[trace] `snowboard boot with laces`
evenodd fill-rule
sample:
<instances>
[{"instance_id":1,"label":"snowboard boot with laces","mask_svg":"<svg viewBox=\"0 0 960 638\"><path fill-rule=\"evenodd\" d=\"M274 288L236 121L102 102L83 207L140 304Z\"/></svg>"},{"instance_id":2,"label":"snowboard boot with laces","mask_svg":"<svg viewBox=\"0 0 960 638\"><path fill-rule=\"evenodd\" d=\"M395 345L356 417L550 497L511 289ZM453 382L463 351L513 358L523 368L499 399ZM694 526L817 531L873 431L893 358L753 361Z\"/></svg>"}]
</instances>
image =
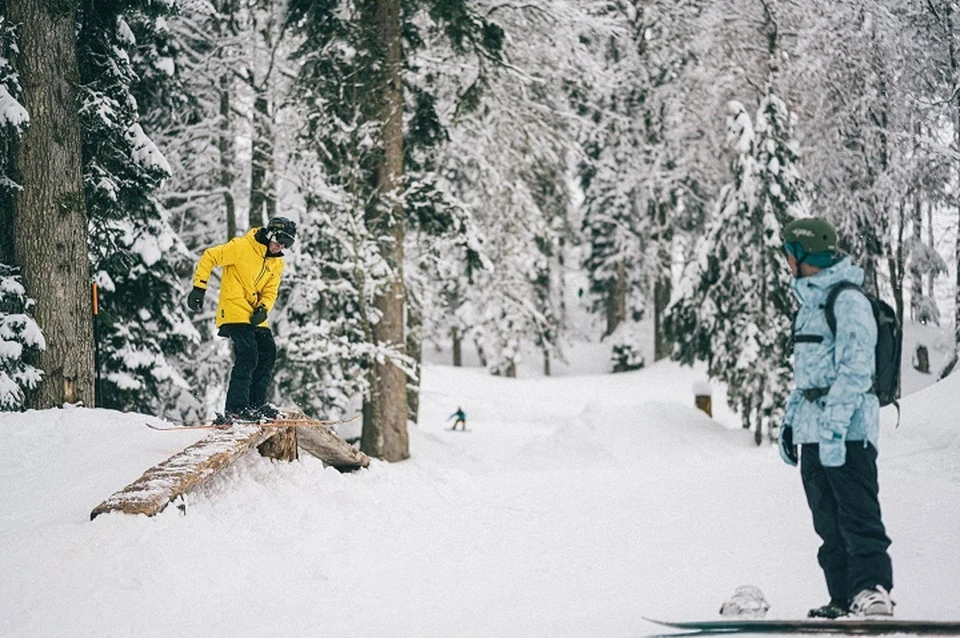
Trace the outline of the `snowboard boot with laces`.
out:
<instances>
[{"instance_id":1,"label":"snowboard boot with laces","mask_svg":"<svg viewBox=\"0 0 960 638\"><path fill-rule=\"evenodd\" d=\"M270 403L265 403L255 408L255 409L261 420L273 420L283 416L279 408Z\"/></svg>"},{"instance_id":2,"label":"snowboard boot with laces","mask_svg":"<svg viewBox=\"0 0 960 638\"><path fill-rule=\"evenodd\" d=\"M832 600L828 603L820 607L808 611L808 618L836 619L848 616L850 612L848 601L836 600Z\"/></svg>"},{"instance_id":3,"label":"snowboard boot with laces","mask_svg":"<svg viewBox=\"0 0 960 638\"><path fill-rule=\"evenodd\" d=\"M895 604L892 600L889 593L884 587L878 585L872 588L860 591L854 598L851 604L851 613L856 616L869 619L878 619L889 618L893 616L893 609Z\"/></svg>"}]
</instances>

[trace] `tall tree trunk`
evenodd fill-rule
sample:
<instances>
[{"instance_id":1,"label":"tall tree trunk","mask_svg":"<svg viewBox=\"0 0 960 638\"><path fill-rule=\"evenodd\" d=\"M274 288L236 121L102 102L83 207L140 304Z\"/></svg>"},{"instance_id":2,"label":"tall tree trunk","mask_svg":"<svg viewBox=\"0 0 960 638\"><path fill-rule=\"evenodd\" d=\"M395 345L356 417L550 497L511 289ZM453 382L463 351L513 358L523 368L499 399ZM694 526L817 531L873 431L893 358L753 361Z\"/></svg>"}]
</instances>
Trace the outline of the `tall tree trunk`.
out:
<instances>
[{"instance_id":1,"label":"tall tree trunk","mask_svg":"<svg viewBox=\"0 0 960 638\"><path fill-rule=\"evenodd\" d=\"M654 328L655 336L654 353L654 360L658 361L662 359L668 358L672 355L673 344L667 340L663 326L664 318L666 314L666 309L670 302L672 285L670 279L659 275L655 283L654 290Z\"/></svg>"},{"instance_id":2,"label":"tall tree trunk","mask_svg":"<svg viewBox=\"0 0 960 638\"><path fill-rule=\"evenodd\" d=\"M922 232L923 222L922 180L918 179L913 191L911 224L912 228L912 238L914 246L910 269L911 277L911 319L925 323L930 319L921 308L921 302L923 298L923 273L920 267L916 254L923 242ZM917 123L915 129L914 146L915 150L919 150L921 136L923 132L921 124Z\"/></svg>"},{"instance_id":3,"label":"tall tree trunk","mask_svg":"<svg viewBox=\"0 0 960 638\"><path fill-rule=\"evenodd\" d=\"M258 0L252 10L254 23L252 31L257 41L255 48L257 59L251 62L253 66L247 72L247 78L255 97L252 118L250 204L250 226L264 224L276 216L275 159L274 131L275 127L273 105L270 99L271 83L274 56L276 52L276 38L273 31L275 8L272 0ZM263 62L262 57L270 62L257 65L258 61ZM261 16L265 16L266 20L260 23Z\"/></svg>"},{"instance_id":4,"label":"tall tree trunk","mask_svg":"<svg viewBox=\"0 0 960 638\"><path fill-rule=\"evenodd\" d=\"M403 242L404 236L403 211L399 196L403 173L402 71L400 0L364 0L362 18L373 30L372 46L380 55L382 67L373 76L380 79L379 86L370 87L370 98L381 127L382 154L378 157L376 171L377 194L368 209L368 222L372 230L389 241L381 242L381 251L393 270L392 278L373 301L381 317L372 329L375 343L388 344L403 353L405 347L404 328ZM407 418L406 375L392 360L373 362L371 373L371 398L365 406L361 448L365 453L390 461L398 461L409 457Z\"/></svg>"},{"instance_id":5,"label":"tall tree trunk","mask_svg":"<svg viewBox=\"0 0 960 638\"><path fill-rule=\"evenodd\" d=\"M626 300L627 296L627 287L626 264L622 261L617 264L616 278L610 291L610 295L607 301L607 327L605 336L611 335L626 318L627 306Z\"/></svg>"},{"instance_id":6,"label":"tall tree trunk","mask_svg":"<svg viewBox=\"0 0 960 638\"><path fill-rule=\"evenodd\" d=\"M413 359L416 376L416 380L407 387L408 418L415 424L419 422L419 390L422 379L422 309L418 300L410 298L407 303L407 310L408 314L407 321L406 350L408 355Z\"/></svg>"},{"instance_id":7,"label":"tall tree trunk","mask_svg":"<svg viewBox=\"0 0 960 638\"><path fill-rule=\"evenodd\" d=\"M898 224L898 233L896 245L888 262L888 267L890 274L890 281L893 293L894 305L901 327L904 322L905 307L904 300L905 258L904 247L904 235L907 217L906 210L907 205L905 200L901 200Z\"/></svg>"},{"instance_id":8,"label":"tall tree trunk","mask_svg":"<svg viewBox=\"0 0 960 638\"><path fill-rule=\"evenodd\" d=\"M234 159L232 125L232 112L231 99L233 70L229 69L226 61L221 61L225 68L218 79L219 107L219 121L217 142L219 154L219 182L223 195L227 230L226 237L227 241L237 236L237 225L234 194L233 195L234 177L233 165ZM220 17L214 22L216 33L221 39L236 34L236 26L230 22L236 11L235 0L216 0L215 5ZM221 55L225 54L221 48Z\"/></svg>"},{"instance_id":9,"label":"tall tree trunk","mask_svg":"<svg viewBox=\"0 0 960 638\"><path fill-rule=\"evenodd\" d=\"M927 242L928 247L932 255L936 250L936 245L934 233L934 221L933 206L928 205L927 208L928 233ZM927 296L931 301L936 299L935 287L936 273L935 269L930 268L927 274ZM932 315L931 319L935 321L936 325L940 325L939 311Z\"/></svg>"},{"instance_id":10,"label":"tall tree trunk","mask_svg":"<svg viewBox=\"0 0 960 638\"><path fill-rule=\"evenodd\" d=\"M28 407L47 408L80 401L89 406L94 406L94 381L92 307L88 253L88 228L82 181L82 152L78 104L79 71L76 47L76 1L9 0L7 7L10 20L21 25L19 67L23 92L23 103L32 120L16 146L13 169L22 188L14 197L13 245L17 264L21 266L27 294L37 301L33 314L47 341L38 363L45 375L38 389L27 398Z\"/></svg>"},{"instance_id":11,"label":"tall tree trunk","mask_svg":"<svg viewBox=\"0 0 960 638\"><path fill-rule=\"evenodd\" d=\"M944 2L944 11L946 34L948 41L948 48L951 83L954 87L960 79L960 61L955 41L953 6L953 2ZM956 280L955 298L954 327L955 344L953 360L954 365L960 353L960 230L956 237L955 250ZM953 102L954 136L954 152L960 151L960 91L954 91ZM958 220L960 220L960 203L957 207ZM960 170L955 174L960 175Z\"/></svg>"},{"instance_id":12,"label":"tall tree trunk","mask_svg":"<svg viewBox=\"0 0 960 638\"><path fill-rule=\"evenodd\" d=\"M672 295L672 280L671 276L672 262L669 248L672 236L667 217L667 204L660 203L657 207L657 223L659 229L657 233L657 256L659 264L659 268L654 287L654 361L671 357L673 346L666 337L663 326L665 314ZM666 118L662 117L661 122Z\"/></svg>"},{"instance_id":13,"label":"tall tree trunk","mask_svg":"<svg viewBox=\"0 0 960 638\"><path fill-rule=\"evenodd\" d=\"M220 158L220 185L223 192L225 210L228 241L237 235L237 226L234 197L232 192L233 184L233 143L230 123L231 119L230 80L228 74L224 74L219 79L220 102L220 116L218 146Z\"/></svg>"},{"instance_id":14,"label":"tall tree trunk","mask_svg":"<svg viewBox=\"0 0 960 638\"><path fill-rule=\"evenodd\" d=\"M453 365L455 367L462 367L462 336L458 328L455 325L451 330Z\"/></svg>"},{"instance_id":15,"label":"tall tree trunk","mask_svg":"<svg viewBox=\"0 0 960 638\"><path fill-rule=\"evenodd\" d=\"M251 144L250 226L263 225L276 215L276 201L274 181L274 153L272 112L265 87L255 85L256 94L253 115L253 135Z\"/></svg>"}]
</instances>

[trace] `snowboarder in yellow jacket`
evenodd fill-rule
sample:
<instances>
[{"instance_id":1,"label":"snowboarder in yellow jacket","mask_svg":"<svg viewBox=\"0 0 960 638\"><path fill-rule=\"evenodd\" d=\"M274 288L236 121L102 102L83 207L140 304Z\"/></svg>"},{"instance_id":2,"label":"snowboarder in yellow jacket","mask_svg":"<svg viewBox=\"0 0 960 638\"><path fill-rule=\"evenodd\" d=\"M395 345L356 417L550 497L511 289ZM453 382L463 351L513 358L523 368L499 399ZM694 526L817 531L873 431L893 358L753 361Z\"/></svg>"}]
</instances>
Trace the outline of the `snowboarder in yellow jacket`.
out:
<instances>
[{"instance_id":1,"label":"snowboarder in yellow jacket","mask_svg":"<svg viewBox=\"0 0 960 638\"><path fill-rule=\"evenodd\" d=\"M202 309L209 278L214 268L222 267L221 284L216 319L219 335L232 339L235 360L228 388L223 421L254 420L277 417L277 410L267 402L267 390L276 357L276 346L266 320L275 303L284 266L283 250L292 246L296 236L296 223L284 217L275 217L264 227L252 229L243 236L205 250L198 264L187 302L188 308L195 313Z\"/></svg>"}]
</instances>

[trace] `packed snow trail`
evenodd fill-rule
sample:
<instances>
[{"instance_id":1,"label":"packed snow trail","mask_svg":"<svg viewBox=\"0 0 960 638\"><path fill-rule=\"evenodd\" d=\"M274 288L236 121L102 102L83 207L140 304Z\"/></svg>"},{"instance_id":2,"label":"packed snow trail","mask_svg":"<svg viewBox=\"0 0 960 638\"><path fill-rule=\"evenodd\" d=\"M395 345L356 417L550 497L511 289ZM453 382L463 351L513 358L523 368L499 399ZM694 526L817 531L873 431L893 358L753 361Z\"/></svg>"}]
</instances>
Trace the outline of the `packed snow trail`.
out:
<instances>
[{"instance_id":1,"label":"packed snow trail","mask_svg":"<svg viewBox=\"0 0 960 638\"><path fill-rule=\"evenodd\" d=\"M171 507L155 518L114 514L87 521L91 506L204 433L172 435L143 428L143 415L79 409L0 415L0 481L0 636L355 636L630 636L657 631L641 617L715 618L720 603L742 583L759 586L772 604L771 617L798 617L825 600L813 532L796 469L784 466L771 446L755 447L751 434L730 425L719 405L720 424L691 408L694 373L670 364L659 364L632 374L546 379L502 379L474 370L428 365L424 371L421 422L411 429L411 460L395 464L376 462L367 470L343 475L306 456L294 464L275 463L251 453L188 500L186 517ZM960 380L949 380L905 399L903 424L895 431L887 421L880 457L881 500L893 545L898 617L950 619L957 615L954 593L960 589L960 554L954 547L960 520L960 444L947 418L960 409ZM445 418L460 404L467 411L469 432L450 432Z\"/></svg>"}]
</instances>

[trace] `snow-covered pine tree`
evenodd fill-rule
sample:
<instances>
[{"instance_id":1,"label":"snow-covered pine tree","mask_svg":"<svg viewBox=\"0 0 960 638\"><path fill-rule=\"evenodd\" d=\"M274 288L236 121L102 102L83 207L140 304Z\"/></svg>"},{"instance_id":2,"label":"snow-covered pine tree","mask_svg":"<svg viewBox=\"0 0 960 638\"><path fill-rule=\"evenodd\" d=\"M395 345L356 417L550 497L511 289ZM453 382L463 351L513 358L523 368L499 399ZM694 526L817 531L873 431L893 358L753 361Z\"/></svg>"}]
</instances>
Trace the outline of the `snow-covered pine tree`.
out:
<instances>
[{"instance_id":1,"label":"snow-covered pine tree","mask_svg":"<svg viewBox=\"0 0 960 638\"><path fill-rule=\"evenodd\" d=\"M21 95L19 78L10 61L17 51L15 27L9 23L4 15L0 12L0 226L10 229L13 225L13 194L18 187L13 174L13 142L29 121L29 115L19 100ZM0 237L0 263L12 263L14 254L13 233L2 233Z\"/></svg>"},{"instance_id":2,"label":"snow-covered pine tree","mask_svg":"<svg viewBox=\"0 0 960 638\"><path fill-rule=\"evenodd\" d=\"M237 112L243 110L237 70L245 67L244 45L255 38L246 31L239 0L184 0L181 11L168 19L170 35L170 61L183 84L181 89L171 93L174 102L167 107L143 112L156 132L154 139L171 165L171 173L159 195L182 239L191 250L198 251L208 246L225 242L239 234L237 200L242 196L241 179L243 171L236 154L237 139L247 133Z\"/></svg>"},{"instance_id":3,"label":"snow-covered pine tree","mask_svg":"<svg viewBox=\"0 0 960 638\"><path fill-rule=\"evenodd\" d=\"M569 105L568 86L585 86L594 77L592 64L580 38L581 30L595 30L597 19L588 12L594 3L547 2L536 5L499 4L495 15L504 32L504 64L491 66L479 55L466 68L456 92L462 98L441 163L440 180L468 210L484 241L482 258L491 266L481 271L461 266L443 268L444 277L432 297L446 302L424 321L432 339L443 342L452 334L455 365L462 361L463 342L473 342L481 363L496 374L514 374L525 346L539 349L545 372L553 360L561 359L565 309L563 302L566 246L573 240L571 194L568 190L577 116Z\"/></svg>"},{"instance_id":4,"label":"snow-covered pine tree","mask_svg":"<svg viewBox=\"0 0 960 638\"><path fill-rule=\"evenodd\" d=\"M421 36L413 20L429 17L435 28L458 47L482 47L492 57L499 42L496 28L478 17L462 2L436 2L404 6L402 30L385 4L375 16L373 4L342 1L313 2L306 0L290 4L290 24L304 41L296 56L301 66L297 84L298 100L305 120L299 157L309 159L316 170L304 170L301 180L307 207L301 217L306 239L300 246L301 255L309 255L309 262L297 262L296 282L289 294L290 338L284 346L284 386L322 379L332 380L332 399L341 403L359 391L365 395L363 449L384 457L405 458L405 429L397 424L396 408L401 405L404 423L408 414L403 397L379 384L395 377L398 371L412 377L414 370L404 350L402 318L397 325L395 302L403 303L402 289L404 226L429 233L463 232L463 226L454 222L456 205L435 187L432 176L406 175L405 163L417 153L396 139L400 102L393 106L373 100L388 73L398 73L395 57L401 34L407 51L416 50ZM412 116L405 135L416 145L412 131L434 136L424 114L434 110L427 86L417 85L403 105ZM404 154L399 165L394 154L399 148ZM387 86L400 88L396 75ZM386 173L385 159L394 162ZM376 30L395 27L397 32ZM390 99L402 98L388 91ZM324 331L311 329L321 323Z\"/></svg>"},{"instance_id":5,"label":"snow-covered pine tree","mask_svg":"<svg viewBox=\"0 0 960 638\"><path fill-rule=\"evenodd\" d=\"M379 387L375 387L374 369L386 365L396 367L406 362L403 339L388 343L374 338L375 326L385 320L374 302L399 281L402 264L389 260L390 251L380 252L390 235L371 223L396 204L397 192L383 184L387 191L378 191L377 169L384 156L382 114L368 96L376 94L385 70L378 38L377 18L352 1L291 1L288 21L304 42L295 54L300 66L295 92L305 125L300 132L301 145L297 156L303 175L300 180L306 207L300 217L299 258L288 292L287 338L280 341L282 372L276 376L282 390L300 397L309 388L324 389L305 405L318 402L342 408L359 393L364 397L364 449L369 453L384 456L383 439L368 433L383 425ZM389 457L406 458L406 385L401 398L390 396L389 401L401 401L403 424L392 424Z\"/></svg>"},{"instance_id":6,"label":"snow-covered pine tree","mask_svg":"<svg viewBox=\"0 0 960 638\"><path fill-rule=\"evenodd\" d=\"M758 445L764 431L781 414L789 386L790 318L792 314L788 273L782 260L780 231L802 204L803 188L797 169L798 155L788 111L780 98L768 93L762 100L754 122L740 102L730 102L729 139L737 154L733 164L733 181L722 190L714 217L698 247L698 259L690 276L685 279L666 321L666 329L677 346L676 357L683 362L707 361L709 376L728 384L728 403L742 415L744 428L753 428Z\"/></svg>"},{"instance_id":7,"label":"snow-covered pine tree","mask_svg":"<svg viewBox=\"0 0 960 638\"><path fill-rule=\"evenodd\" d=\"M189 256L154 194L170 170L162 154L141 126L138 94L156 95L171 77L170 61L164 54L166 34L164 18L174 9L171 3L159 0L148 2L120 2L94 8L85 4L79 16L78 46L82 86L81 121L84 145L84 185L90 227L93 270L101 292L99 322L102 375L102 406L151 412L178 402L179 395L189 389L172 359L198 338L183 309L179 273L191 267Z\"/></svg>"},{"instance_id":8,"label":"snow-covered pine tree","mask_svg":"<svg viewBox=\"0 0 960 638\"><path fill-rule=\"evenodd\" d=\"M36 388L43 374L35 365L38 353L46 347L42 332L29 313L34 301L28 298L16 268L0 263L0 411L15 411L25 408L25 393Z\"/></svg>"},{"instance_id":9,"label":"snow-covered pine tree","mask_svg":"<svg viewBox=\"0 0 960 638\"><path fill-rule=\"evenodd\" d=\"M709 102L700 73L695 34L704 30L702 2L643 2L635 0L610 5L620 29L593 45L597 53L607 61L601 79L580 103L591 119L581 134L585 158L580 173L584 197L583 230L587 244L584 266L588 274L594 311L604 311L607 336L613 335L614 369L625 370L639 365L641 345L631 325L616 333L620 326L652 313L655 326L655 358L667 357L670 349L661 328L663 312L671 296L673 243L676 231L700 205L697 194L705 172L703 165L712 161L699 111Z\"/></svg>"},{"instance_id":10,"label":"snow-covered pine tree","mask_svg":"<svg viewBox=\"0 0 960 638\"><path fill-rule=\"evenodd\" d=\"M880 295L894 293L891 301L902 318L904 263L903 244L908 218L910 184L930 168L929 161L915 154L913 136L920 109L915 108L917 91L907 87L916 54L922 53L902 35L903 23L897 14L906 9L904 5L895 10L877 10L859 1L829 3L830 16L813 11L809 29L802 30L801 46L811 49L828 47L837 54L817 59L817 65L798 86L804 94L818 96L809 102L810 123L804 142L811 148L808 176L817 186L816 210L836 223L842 247L865 269L865 286Z\"/></svg>"}]
</instances>

